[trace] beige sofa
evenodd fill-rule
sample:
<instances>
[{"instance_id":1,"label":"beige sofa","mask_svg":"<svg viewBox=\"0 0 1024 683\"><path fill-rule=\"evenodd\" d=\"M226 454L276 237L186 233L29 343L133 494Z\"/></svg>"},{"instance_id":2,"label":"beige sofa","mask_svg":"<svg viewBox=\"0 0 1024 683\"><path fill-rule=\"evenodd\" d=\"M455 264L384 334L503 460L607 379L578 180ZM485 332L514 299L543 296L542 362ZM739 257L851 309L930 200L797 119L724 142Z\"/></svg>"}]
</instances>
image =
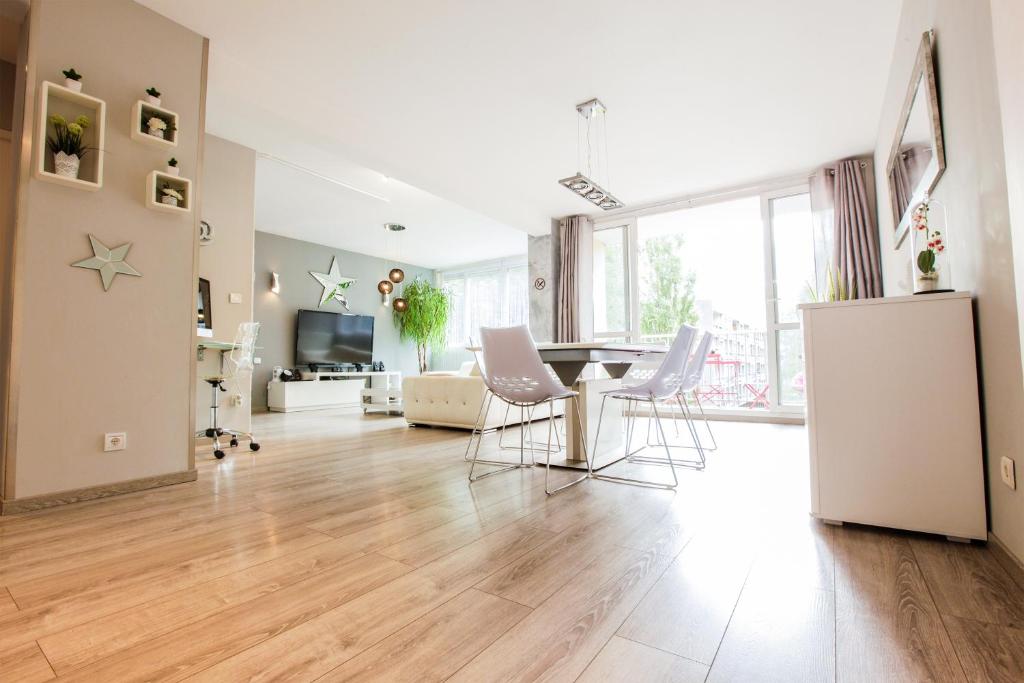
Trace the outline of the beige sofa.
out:
<instances>
[{"instance_id":1,"label":"beige sofa","mask_svg":"<svg viewBox=\"0 0 1024 683\"><path fill-rule=\"evenodd\" d=\"M402 386L404 414L408 423L412 425L426 425L467 429L472 429L477 419L482 401L485 396L485 386L475 363L470 361L463 364L458 372L429 372L419 376L405 377ZM519 408L508 409L508 404L495 398L492 402L484 424L485 430L502 426L508 413L508 424L517 424L519 420ZM536 415L538 419L546 418L549 412L546 406ZM555 415L563 415L562 402L557 402L555 408Z\"/></svg>"}]
</instances>

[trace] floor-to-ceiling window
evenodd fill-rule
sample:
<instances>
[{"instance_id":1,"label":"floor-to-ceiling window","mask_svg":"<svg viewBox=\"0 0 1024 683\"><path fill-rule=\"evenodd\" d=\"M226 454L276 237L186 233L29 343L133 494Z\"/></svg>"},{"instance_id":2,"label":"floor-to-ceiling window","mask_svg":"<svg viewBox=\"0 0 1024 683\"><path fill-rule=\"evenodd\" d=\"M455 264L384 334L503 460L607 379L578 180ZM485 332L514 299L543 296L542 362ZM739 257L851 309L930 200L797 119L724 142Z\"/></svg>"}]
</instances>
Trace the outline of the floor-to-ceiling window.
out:
<instances>
[{"instance_id":1,"label":"floor-to-ceiling window","mask_svg":"<svg viewBox=\"0 0 1024 683\"><path fill-rule=\"evenodd\" d=\"M523 259L511 259L472 265L440 272L441 285L449 294L451 304L447 329L447 344L449 348L464 348L471 337L475 340L479 338L479 328L484 327L503 327L528 323L529 310L528 289L528 267Z\"/></svg>"},{"instance_id":2,"label":"floor-to-ceiling window","mask_svg":"<svg viewBox=\"0 0 1024 683\"><path fill-rule=\"evenodd\" d=\"M699 204L679 209L647 213L597 224L594 234L594 300L595 338L668 344L682 324L694 324L715 334L715 339L698 392L705 407L724 411L753 410L780 412L799 411L804 402L803 355L796 305L810 299L815 277L812 219L806 187L794 187Z\"/></svg>"}]
</instances>

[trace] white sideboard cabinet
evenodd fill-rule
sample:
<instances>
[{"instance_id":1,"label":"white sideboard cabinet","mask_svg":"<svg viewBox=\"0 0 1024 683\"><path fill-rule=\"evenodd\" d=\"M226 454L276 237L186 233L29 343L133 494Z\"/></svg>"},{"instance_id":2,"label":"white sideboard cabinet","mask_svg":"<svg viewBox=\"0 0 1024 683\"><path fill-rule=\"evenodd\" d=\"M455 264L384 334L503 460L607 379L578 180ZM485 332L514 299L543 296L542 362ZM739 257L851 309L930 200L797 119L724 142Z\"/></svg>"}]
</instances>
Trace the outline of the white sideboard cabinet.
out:
<instances>
[{"instance_id":1,"label":"white sideboard cabinet","mask_svg":"<svg viewBox=\"0 0 1024 683\"><path fill-rule=\"evenodd\" d=\"M802 305L801 310L805 349L812 514L829 522L850 522L939 534L958 539L986 539L986 514L972 304L968 293L949 293Z\"/></svg>"}]
</instances>

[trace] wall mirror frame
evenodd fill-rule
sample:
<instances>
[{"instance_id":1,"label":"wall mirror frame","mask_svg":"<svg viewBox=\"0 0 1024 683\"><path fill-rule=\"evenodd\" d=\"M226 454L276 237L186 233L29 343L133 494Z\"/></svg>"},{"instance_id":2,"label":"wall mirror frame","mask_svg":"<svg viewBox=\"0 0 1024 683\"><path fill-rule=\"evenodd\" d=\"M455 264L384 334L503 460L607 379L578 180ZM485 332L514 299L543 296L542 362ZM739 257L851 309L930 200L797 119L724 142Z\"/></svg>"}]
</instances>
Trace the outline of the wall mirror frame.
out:
<instances>
[{"instance_id":1,"label":"wall mirror frame","mask_svg":"<svg viewBox=\"0 0 1024 683\"><path fill-rule=\"evenodd\" d=\"M934 59L934 31L928 30L921 38L915 63L892 145L886 169L894 226L894 248L899 249L908 234L913 210L928 195L934 190L946 167L941 119Z\"/></svg>"}]
</instances>

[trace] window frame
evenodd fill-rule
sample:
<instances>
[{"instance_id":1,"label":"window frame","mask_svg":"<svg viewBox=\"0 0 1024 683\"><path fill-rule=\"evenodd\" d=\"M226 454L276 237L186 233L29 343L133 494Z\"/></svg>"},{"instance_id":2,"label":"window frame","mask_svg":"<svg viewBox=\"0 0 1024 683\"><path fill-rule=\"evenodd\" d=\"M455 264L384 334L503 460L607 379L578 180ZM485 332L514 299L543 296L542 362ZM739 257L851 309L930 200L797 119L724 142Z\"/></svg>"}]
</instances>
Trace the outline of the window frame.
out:
<instances>
[{"instance_id":1,"label":"window frame","mask_svg":"<svg viewBox=\"0 0 1024 683\"><path fill-rule=\"evenodd\" d=\"M763 417L799 420L805 414L805 405L783 405L780 401L778 343L778 331L800 329L800 321L782 323L778 322L774 233L771 214L771 200L810 192L810 184L807 178L787 178L747 187L704 195L616 213L594 220L593 232L621 227L627 230L627 269L625 280L629 293L627 300L630 329L623 331L594 331L594 340L621 337L634 344L641 341L640 324L639 285L634 275L639 273L638 250L639 239L638 224L640 217L693 208L756 196L760 198L764 257L765 288L766 364L768 369L770 409L756 410L740 408L716 408L705 406L708 413L724 416L758 418ZM820 264L815 263L816 274Z\"/></svg>"}]
</instances>

